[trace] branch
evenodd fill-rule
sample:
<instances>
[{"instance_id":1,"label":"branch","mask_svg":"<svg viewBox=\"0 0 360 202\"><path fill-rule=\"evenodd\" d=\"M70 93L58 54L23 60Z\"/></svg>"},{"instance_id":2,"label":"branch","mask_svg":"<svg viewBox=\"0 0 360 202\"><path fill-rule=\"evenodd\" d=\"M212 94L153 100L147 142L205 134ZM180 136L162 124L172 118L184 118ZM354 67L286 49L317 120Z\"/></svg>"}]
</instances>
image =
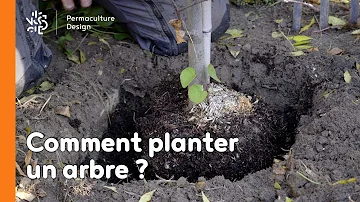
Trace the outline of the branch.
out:
<instances>
[{"instance_id":1,"label":"branch","mask_svg":"<svg viewBox=\"0 0 360 202\"><path fill-rule=\"evenodd\" d=\"M197 4L198 3L200 3L207 0L203 0L199 2L195 3L185 7L186 8L183 8L179 9L175 1L173 0L171 0L173 5L175 9L176 14L178 18L178 20L181 20L182 22L182 24L190 40L193 45L194 51L195 52L196 60L198 60L198 58L195 47L193 40L189 32L185 23L181 18L180 12Z\"/></svg>"},{"instance_id":2,"label":"branch","mask_svg":"<svg viewBox=\"0 0 360 202\"><path fill-rule=\"evenodd\" d=\"M295 3L304 5L309 7L318 12L320 12L320 10L312 4L304 2L300 2L295 0L283 0L283 2L288 3Z\"/></svg>"},{"instance_id":3,"label":"branch","mask_svg":"<svg viewBox=\"0 0 360 202\"><path fill-rule=\"evenodd\" d=\"M174 0L171 0L173 5L175 9L176 14L179 20L181 20L180 12L178 7Z\"/></svg>"},{"instance_id":4,"label":"branch","mask_svg":"<svg viewBox=\"0 0 360 202\"><path fill-rule=\"evenodd\" d=\"M209 1L207 0L202 0L198 2L194 2L194 3L183 7L179 9L178 8L178 12L180 12L189 8L197 4L201 3L205 1Z\"/></svg>"}]
</instances>

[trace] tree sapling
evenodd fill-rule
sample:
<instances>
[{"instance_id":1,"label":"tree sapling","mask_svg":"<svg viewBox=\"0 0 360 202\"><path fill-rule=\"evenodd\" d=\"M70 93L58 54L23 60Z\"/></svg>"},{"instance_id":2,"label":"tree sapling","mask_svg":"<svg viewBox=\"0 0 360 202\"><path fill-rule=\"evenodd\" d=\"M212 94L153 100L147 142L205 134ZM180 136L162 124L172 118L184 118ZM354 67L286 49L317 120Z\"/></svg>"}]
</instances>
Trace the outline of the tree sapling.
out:
<instances>
[{"instance_id":1,"label":"tree sapling","mask_svg":"<svg viewBox=\"0 0 360 202\"><path fill-rule=\"evenodd\" d=\"M201 120L206 121L211 120L229 115L232 116L239 112L243 114L252 110L251 98L241 94L222 85L210 83L210 78L214 79L215 81L220 82L220 80L217 76L214 66L210 63L211 39L211 31L212 27L211 16L211 0L206 0L192 6L188 10L188 20L187 25L189 36L188 46L189 58L189 67L186 68L181 72L180 77L181 84L183 88L188 88L188 95L190 100L197 105L191 105L190 113L192 113ZM192 1L188 0L189 5Z\"/></svg>"},{"instance_id":2,"label":"tree sapling","mask_svg":"<svg viewBox=\"0 0 360 202\"><path fill-rule=\"evenodd\" d=\"M207 0L200 3L194 5L188 8L187 12L188 16L188 20L187 24L190 35L190 39L188 43L188 51L189 67L183 70L180 76L181 82L183 88L189 87L188 93L191 101L197 104L205 100L207 96L207 88L210 81L209 69L210 67L213 74L215 72L214 67L210 65L211 45L211 32L212 28L211 11L211 0ZM187 0L187 2L190 6L193 2L191 0ZM189 85L192 83L194 85Z\"/></svg>"}]
</instances>

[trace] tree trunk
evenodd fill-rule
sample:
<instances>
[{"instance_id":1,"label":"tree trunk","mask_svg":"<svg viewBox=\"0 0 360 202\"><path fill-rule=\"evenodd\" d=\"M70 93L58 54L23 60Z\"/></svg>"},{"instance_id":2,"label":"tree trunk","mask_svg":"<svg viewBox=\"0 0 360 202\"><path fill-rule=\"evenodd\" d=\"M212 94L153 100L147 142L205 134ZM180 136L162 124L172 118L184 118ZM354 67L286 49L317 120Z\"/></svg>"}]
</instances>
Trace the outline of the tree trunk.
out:
<instances>
[{"instance_id":1,"label":"tree trunk","mask_svg":"<svg viewBox=\"0 0 360 202\"><path fill-rule=\"evenodd\" d=\"M206 72L204 82L204 88L207 89L207 85L210 83L210 79L207 68L208 66L211 62L211 41L212 21L212 12L211 14L212 9L211 4L211 0L208 0L201 3L202 5L203 16L202 20L203 24L203 30L202 28L203 33L204 53L203 51L204 57L204 68Z\"/></svg>"},{"instance_id":2,"label":"tree trunk","mask_svg":"<svg viewBox=\"0 0 360 202\"><path fill-rule=\"evenodd\" d=\"M189 66L195 68L197 75L193 82L195 84L199 84L206 85L207 77L207 72L204 66L204 45L202 27L203 27L202 18L202 8L201 3L194 5L187 9L187 16L188 14L187 23L187 28L189 32L191 39L188 40L188 54ZM192 0L187 0L188 5L194 4Z\"/></svg>"}]
</instances>

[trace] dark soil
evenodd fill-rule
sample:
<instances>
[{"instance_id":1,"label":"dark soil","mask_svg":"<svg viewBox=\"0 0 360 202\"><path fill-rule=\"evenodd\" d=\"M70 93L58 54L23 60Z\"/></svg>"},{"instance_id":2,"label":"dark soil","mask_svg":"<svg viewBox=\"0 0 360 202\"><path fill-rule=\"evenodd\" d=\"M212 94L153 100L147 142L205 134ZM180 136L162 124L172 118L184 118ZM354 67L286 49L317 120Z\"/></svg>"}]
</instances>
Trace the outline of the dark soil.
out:
<instances>
[{"instance_id":1,"label":"dark soil","mask_svg":"<svg viewBox=\"0 0 360 202\"><path fill-rule=\"evenodd\" d=\"M152 201L201 201L201 190L212 201L285 201L286 196L295 201L360 201L360 82L360 73L355 66L355 59L360 62L360 46L350 34L352 30L342 29L330 29L319 33L316 24L303 34L313 37L313 45L320 50L298 57L288 56L293 49L287 40L271 38L271 32L282 30L287 36L291 27L291 5L279 3L271 7L231 7L231 27L244 30L244 37L231 41L241 53L236 59L231 56L223 40L213 44L212 62L225 86L260 99L253 114L232 119L229 128L220 124L216 130L209 125L203 128L196 128L189 120L185 110L187 94L178 85L178 76L182 68L187 67L187 55L168 57L149 55L132 42L120 42L110 39L111 50L102 45L88 46L88 42L99 39L88 36L79 48L85 52L87 60L84 64L77 65L67 60L50 37L48 42L54 53L53 63L43 80L50 80L56 84L51 91L39 92L37 100L29 105L17 108L17 161L20 166L24 165L25 154L28 150L24 138L27 134L25 129L28 125L31 130L43 133L47 137L95 137L99 138L119 136L127 137L138 131L144 139L144 154L138 153L54 152L42 152L33 154L39 165L50 164L56 165L59 169L58 178L34 180L36 191L42 190L47 193L39 201L138 201L141 195L156 188ZM203 137L206 130L216 137L240 137L239 150L229 153L157 153L151 160L146 155L146 140L154 135L161 137L167 131L174 137ZM62 164L85 164L90 159L96 159L99 164L127 164L132 176L120 184L111 184L117 180L106 181L89 179L79 180L66 180L60 172ZM138 174L134 159L146 158L150 165L145 172L146 180L136 180ZM70 106L71 118L56 115L54 109L58 106ZM331 15L348 18L348 10L333 5ZM304 26L316 13L306 8L303 15ZM335 46L344 50L343 55L331 55L326 52ZM345 83L343 74L347 70L352 75L352 83ZM334 184L340 180L345 180L356 177L357 182ZM72 34L79 43L84 36L77 32ZM274 23L275 19L284 19L281 24ZM275 189L274 182L279 183L281 189ZM116 187L116 192L103 186ZM17 183L23 177L17 175ZM77 43L69 44L76 47Z\"/></svg>"},{"instance_id":2,"label":"dark soil","mask_svg":"<svg viewBox=\"0 0 360 202\"><path fill-rule=\"evenodd\" d=\"M108 159L102 164L123 164L127 162L128 167L132 167L133 176L138 176L139 174L134 163L138 157L145 159L150 163L145 172L146 179L156 179L156 175L166 179L173 178L185 177L192 182L197 180L199 176L210 178L220 175L232 180L240 179L245 175L271 166L274 157L284 153L284 149L289 149L294 139L296 120L296 112L292 111L284 112L280 110L274 111L264 104L256 104L254 111L249 115L244 115L216 120L215 122L209 122L205 125L199 126L197 121L189 121L192 115L188 111L187 91L181 88L179 79L171 77L154 89L152 93L144 98L139 110L123 110L135 105L140 101L131 96L118 106L106 137L125 137L130 138L134 132L138 132L142 138L143 151L141 154L124 152L103 153L98 159ZM212 138L223 138L227 139L234 138L239 138L234 152L207 152L203 143L201 152L158 152L153 158L149 157L149 138L159 138L164 139L164 134L168 132L171 138L204 138L206 131L210 133ZM115 177L115 182L120 181ZM128 137L120 134L128 134Z\"/></svg>"}]
</instances>

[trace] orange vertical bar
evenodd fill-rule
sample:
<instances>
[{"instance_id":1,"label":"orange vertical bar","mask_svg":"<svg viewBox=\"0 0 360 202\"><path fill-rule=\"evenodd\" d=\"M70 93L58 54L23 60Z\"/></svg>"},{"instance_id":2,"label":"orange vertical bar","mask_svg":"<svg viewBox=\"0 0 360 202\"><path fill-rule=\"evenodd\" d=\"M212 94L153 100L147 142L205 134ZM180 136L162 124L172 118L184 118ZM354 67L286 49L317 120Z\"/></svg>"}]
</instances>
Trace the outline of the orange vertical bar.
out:
<instances>
[{"instance_id":1,"label":"orange vertical bar","mask_svg":"<svg viewBox=\"0 0 360 202\"><path fill-rule=\"evenodd\" d=\"M16 173L15 168L15 28L15 7L16 1L10 1L1 1L1 13L0 11L1 26L0 36L1 42L1 76L0 80L1 92L1 145L0 147L1 161L0 171L1 175L1 201L15 201L15 177Z\"/></svg>"}]
</instances>

